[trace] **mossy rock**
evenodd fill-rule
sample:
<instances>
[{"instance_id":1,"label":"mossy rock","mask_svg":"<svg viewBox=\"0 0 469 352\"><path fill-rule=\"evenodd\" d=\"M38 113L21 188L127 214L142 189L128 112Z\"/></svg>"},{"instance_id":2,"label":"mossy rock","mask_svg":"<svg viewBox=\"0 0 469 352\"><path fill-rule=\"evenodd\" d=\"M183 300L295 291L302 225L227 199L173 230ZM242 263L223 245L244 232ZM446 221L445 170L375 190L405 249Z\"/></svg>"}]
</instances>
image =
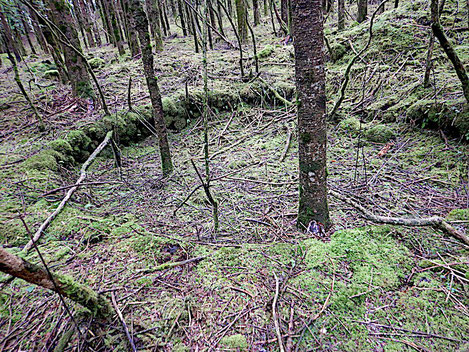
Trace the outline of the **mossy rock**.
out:
<instances>
[{"instance_id":1,"label":"mossy rock","mask_svg":"<svg viewBox=\"0 0 469 352\"><path fill-rule=\"evenodd\" d=\"M44 72L43 76L47 79L52 79L57 78L59 77L59 73L58 70L52 69L53 70L48 70Z\"/></svg>"},{"instance_id":2,"label":"mossy rock","mask_svg":"<svg viewBox=\"0 0 469 352\"><path fill-rule=\"evenodd\" d=\"M261 50L257 53L257 57L260 59L264 59L271 56L274 51L274 47L272 45L268 44Z\"/></svg>"},{"instance_id":3,"label":"mossy rock","mask_svg":"<svg viewBox=\"0 0 469 352\"><path fill-rule=\"evenodd\" d=\"M355 134L359 132L361 127L361 124L358 118L352 116L342 120L339 124L339 128L345 131L350 133Z\"/></svg>"},{"instance_id":4,"label":"mossy rock","mask_svg":"<svg viewBox=\"0 0 469 352\"><path fill-rule=\"evenodd\" d=\"M236 335L227 336L223 337L220 341L220 345L221 345L230 350L239 351L239 350L244 351L248 349L248 344L247 340L245 336L241 334L234 334Z\"/></svg>"},{"instance_id":5,"label":"mossy rock","mask_svg":"<svg viewBox=\"0 0 469 352\"><path fill-rule=\"evenodd\" d=\"M99 58L93 58L89 60L88 61L88 62L91 67L91 68L96 69L101 68L105 66L105 61L103 59Z\"/></svg>"},{"instance_id":6,"label":"mossy rock","mask_svg":"<svg viewBox=\"0 0 469 352\"><path fill-rule=\"evenodd\" d=\"M57 161L56 157L58 153L52 150L46 150L35 155L29 158L23 163L23 167L27 169L34 170L42 171L46 170L57 171L58 167Z\"/></svg>"},{"instance_id":7,"label":"mossy rock","mask_svg":"<svg viewBox=\"0 0 469 352\"><path fill-rule=\"evenodd\" d=\"M343 58L347 52L347 47L344 45L337 43L333 44L332 44L330 48L331 49L331 53L330 53L332 61L335 62Z\"/></svg>"},{"instance_id":8,"label":"mossy rock","mask_svg":"<svg viewBox=\"0 0 469 352\"><path fill-rule=\"evenodd\" d=\"M386 143L392 139L396 137L396 132L390 127L381 123L370 128L365 131L365 138L370 141L378 143Z\"/></svg>"},{"instance_id":9,"label":"mossy rock","mask_svg":"<svg viewBox=\"0 0 469 352\"><path fill-rule=\"evenodd\" d=\"M90 150L92 149L92 140L81 130L73 130L67 135L66 140L71 146L73 150L72 155L74 159L80 162L86 161L90 154Z\"/></svg>"}]
</instances>

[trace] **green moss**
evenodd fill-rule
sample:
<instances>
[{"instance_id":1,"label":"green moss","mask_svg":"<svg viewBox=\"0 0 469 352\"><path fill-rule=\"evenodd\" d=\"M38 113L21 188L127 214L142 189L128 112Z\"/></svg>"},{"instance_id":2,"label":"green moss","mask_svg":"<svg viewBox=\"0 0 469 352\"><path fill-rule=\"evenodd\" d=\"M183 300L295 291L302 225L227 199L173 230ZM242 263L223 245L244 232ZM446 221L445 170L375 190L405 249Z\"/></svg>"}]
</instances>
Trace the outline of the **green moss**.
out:
<instances>
[{"instance_id":1,"label":"green moss","mask_svg":"<svg viewBox=\"0 0 469 352\"><path fill-rule=\"evenodd\" d=\"M396 132L390 127L386 125L382 124L378 124L366 130L364 135L366 139L373 142L382 143L386 143L390 140L396 136Z\"/></svg>"},{"instance_id":2,"label":"green moss","mask_svg":"<svg viewBox=\"0 0 469 352\"><path fill-rule=\"evenodd\" d=\"M447 217L448 220L460 220L462 221L469 220L469 208L465 208L467 209L455 209L451 210Z\"/></svg>"},{"instance_id":3,"label":"green moss","mask_svg":"<svg viewBox=\"0 0 469 352\"><path fill-rule=\"evenodd\" d=\"M257 57L260 59L264 59L269 57L270 56L271 56L274 51L274 48L271 44L267 45L257 53Z\"/></svg>"},{"instance_id":4,"label":"green moss","mask_svg":"<svg viewBox=\"0 0 469 352\"><path fill-rule=\"evenodd\" d=\"M104 67L105 63L105 61L103 59L99 58L93 58L89 60L88 61L88 62L91 67L91 68L96 69Z\"/></svg>"},{"instance_id":5,"label":"green moss","mask_svg":"<svg viewBox=\"0 0 469 352\"><path fill-rule=\"evenodd\" d=\"M59 77L59 73L58 70L54 69L52 70L48 70L44 72L43 76L48 79L57 78Z\"/></svg>"},{"instance_id":6,"label":"green moss","mask_svg":"<svg viewBox=\"0 0 469 352\"><path fill-rule=\"evenodd\" d=\"M81 130L73 130L67 135L66 140L71 146L73 150L72 155L76 160L82 162L86 160L89 156L92 148L92 142L90 138Z\"/></svg>"},{"instance_id":7,"label":"green moss","mask_svg":"<svg viewBox=\"0 0 469 352\"><path fill-rule=\"evenodd\" d=\"M248 344L247 340L245 336L241 334L234 334L236 335L227 336L223 337L220 341L221 346L222 345L229 350L240 351L244 351L248 349Z\"/></svg>"},{"instance_id":8,"label":"green moss","mask_svg":"<svg viewBox=\"0 0 469 352\"><path fill-rule=\"evenodd\" d=\"M339 127L344 131L354 134L358 133L361 127L359 119L353 116L352 116L343 120L339 123ZM362 124L362 128L363 130L363 126Z\"/></svg>"}]
</instances>

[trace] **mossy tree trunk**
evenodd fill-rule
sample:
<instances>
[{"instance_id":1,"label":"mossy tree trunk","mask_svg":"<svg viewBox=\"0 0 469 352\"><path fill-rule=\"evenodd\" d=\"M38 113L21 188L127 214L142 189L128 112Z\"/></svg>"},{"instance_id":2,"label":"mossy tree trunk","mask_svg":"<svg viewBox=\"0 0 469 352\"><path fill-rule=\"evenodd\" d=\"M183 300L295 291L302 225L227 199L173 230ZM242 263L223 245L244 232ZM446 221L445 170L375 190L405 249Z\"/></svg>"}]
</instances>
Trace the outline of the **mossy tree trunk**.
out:
<instances>
[{"instance_id":1,"label":"mossy tree trunk","mask_svg":"<svg viewBox=\"0 0 469 352\"><path fill-rule=\"evenodd\" d=\"M253 10L254 26L256 26L260 24L260 16L259 5L258 0L252 0L253 4Z\"/></svg>"},{"instance_id":2,"label":"mossy tree trunk","mask_svg":"<svg viewBox=\"0 0 469 352\"><path fill-rule=\"evenodd\" d=\"M37 55L36 49L35 48L33 44L33 34L32 29L28 21L25 20L26 16L26 12L17 5L17 8L20 15L22 25L24 29L28 43L29 46L32 54Z\"/></svg>"},{"instance_id":3,"label":"mossy tree trunk","mask_svg":"<svg viewBox=\"0 0 469 352\"><path fill-rule=\"evenodd\" d=\"M154 0L145 0L145 4L148 16L148 19L150 23L150 28L153 38L155 42L155 47L156 51L163 51L163 44L161 28L161 24L158 5ZM133 0L128 0L131 1ZM134 15L136 14L131 14Z\"/></svg>"},{"instance_id":4,"label":"mossy tree trunk","mask_svg":"<svg viewBox=\"0 0 469 352\"><path fill-rule=\"evenodd\" d=\"M112 2L114 0L103 0L104 7L105 11L108 16L109 20L109 25L111 30L111 34L118 49L119 55L124 55L125 51L120 31L117 15Z\"/></svg>"},{"instance_id":5,"label":"mossy tree trunk","mask_svg":"<svg viewBox=\"0 0 469 352\"><path fill-rule=\"evenodd\" d=\"M77 0L77 4L81 14L83 22L84 29L86 34L88 45L91 47L95 47L96 45L95 39L93 35L92 22L91 24L90 14L87 7L84 2L84 0Z\"/></svg>"},{"instance_id":6,"label":"mossy tree trunk","mask_svg":"<svg viewBox=\"0 0 469 352\"><path fill-rule=\"evenodd\" d=\"M142 60L144 68L144 73L149 91L153 110L153 116L155 128L158 138L162 169L163 175L166 176L170 174L173 169L167 131L164 119L162 102L157 80L154 70L154 65L150 35L148 31L148 23L146 15L141 5L139 0L129 0L129 7L130 11L133 15L131 24L136 30L138 34L140 42L142 55Z\"/></svg>"},{"instance_id":7,"label":"mossy tree trunk","mask_svg":"<svg viewBox=\"0 0 469 352\"><path fill-rule=\"evenodd\" d=\"M132 57L134 57L140 54L141 52L140 47L138 41L137 35L133 29L132 30L131 21L131 17L134 15L130 12L129 7L129 1L127 0L123 0L123 11L127 22L128 36L129 40L128 42Z\"/></svg>"},{"instance_id":8,"label":"mossy tree trunk","mask_svg":"<svg viewBox=\"0 0 469 352\"><path fill-rule=\"evenodd\" d=\"M358 23L360 23L366 20L367 14L368 0L358 0L358 4L357 19L356 19Z\"/></svg>"},{"instance_id":9,"label":"mossy tree trunk","mask_svg":"<svg viewBox=\"0 0 469 352\"><path fill-rule=\"evenodd\" d=\"M4 10L1 5L0 8L0 20L1 28L5 36L6 46L14 55L17 61L17 62L21 62L22 58L16 46L10 26L5 16L5 14Z\"/></svg>"},{"instance_id":10,"label":"mossy tree trunk","mask_svg":"<svg viewBox=\"0 0 469 352\"><path fill-rule=\"evenodd\" d=\"M35 13L29 8L28 7L28 12L30 16L32 25L36 38L36 39L39 44L41 48L46 54L50 52L42 30L40 26L39 27L39 22Z\"/></svg>"},{"instance_id":11,"label":"mossy tree trunk","mask_svg":"<svg viewBox=\"0 0 469 352\"><path fill-rule=\"evenodd\" d=\"M105 30L105 35L108 43L113 44L116 48L117 44L114 37L112 33L112 28L110 22L110 16L107 11L107 9L104 3L105 0L96 0L99 8L99 12L102 20L103 26Z\"/></svg>"},{"instance_id":12,"label":"mossy tree trunk","mask_svg":"<svg viewBox=\"0 0 469 352\"><path fill-rule=\"evenodd\" d=\"M78 4L77 0L72 1L73 5L72 14L75 16L77 27L81 34L83 42L85 48L89 48L90 46L89 42L87 40L86 32L85 30L83 14L82 15L81 9Z\"/></svg>"},{"instance_id":13,"label":"mossy tree trunk","mask_svg":"<svg viewBox=\"0 0 469 352\"><path fill-rule=\"evenodd\" d=\"M246 20L246 16L247 8L245 0L235 0L236 7L237 25L238 33L240 40L242 44L246 43L247 39L247 32L248 30Z\"/></svg>"},{"instance_id":14,"label":"mossy tree trunk","mask_svg":"<svg viewBox=\"0 0 469 352\"><path fill-rule=\"evenodd\" d=\"M82 57L69 46L64 45L63 49L68 75L71 85L73 94L78 97L94 97L94 93L92 87L89 75ZM47 4L51 12L53 20L62 33L64 34L70 44L74 46L79 51L81 51L81 47L77 31L73 23L72 16L69 5L65 0L48 0Z\"/></svg>"},{"instance_id":15,"label":"mossy tree trunk","mask_svg":"<svg viewBox=\"0 0 469 352\"><path fill-rule=\"evenodd\" d=\"M442 47L452 64L461 83L464 95L467 102L469 103L469 79L466 72L464 65L459 58L459 57L446 36L443 28L440 23L439 19L439 15L438 0L432 0L431 5L432 31Z\"/></svg>"},{"instance_id":16,"label":"mossy tree trunk","mask_svg":"<svg viewBox=\"0 0 469 352\"><path fill-rule=\"evenodd\" d=\"M338 0L338 30L344 30L345 28L345 0Z\"/></svg>"},{"instance_id":17,"label":"mossy tree trunk","mask_svg":"<svg viewBox=\"0 0 469 352\"><path fill-rule=\"evenodd\" d=\"M186 22L184 18L184 13L182 4L181 0L177 0L178 11L179 19L180 17L181 26L183 33L184 36L187 36Z\"/></svg>"},{"instance_id":18,"label":"mossy tree trunk","mask_svg":"<svg viewBox=\"0 0 469 352\"><path fill-rule=\"evenodd\" d=\"M56 274L50 275L45 268L28 262L21 258L12 254L0 247L0 271L13 276L24 280L28 282L59 293L63 296L68 298L77 303L90 310L93 314L103 318L111 317L112 308L107 299L87 286L78 283L70 277Z\"/></svg>"},{"instance_id":19,"label":"mossy tree trunk","mask_svg":"<svg viewBox=\"0 0 469 352\"><path fill-rule=\"evenodd\" d=\"M324 229L329 228L331 223L328 210L326 176L326 110L324 48L323 19L321 0L294 0L292 4L293 30L294 36L296 85L298 104L299 173L299 201L298 224L300 228L309 228L313 223Z\"/></svg>"}]
</instances>

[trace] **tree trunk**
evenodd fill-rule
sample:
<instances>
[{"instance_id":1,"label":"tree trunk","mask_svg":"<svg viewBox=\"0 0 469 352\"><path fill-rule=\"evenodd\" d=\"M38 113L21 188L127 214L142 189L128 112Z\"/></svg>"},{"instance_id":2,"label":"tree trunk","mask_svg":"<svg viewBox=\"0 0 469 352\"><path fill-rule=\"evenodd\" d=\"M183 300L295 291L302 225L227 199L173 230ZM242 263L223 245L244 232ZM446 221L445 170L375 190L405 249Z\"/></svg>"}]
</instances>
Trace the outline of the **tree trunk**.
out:
<instances>
[{"instance_id":1,"label":"tree trunk","mask_svg":"<svg viewBox=\"0 0 469 352\"><path fill-rule=\"evenodd\" d=\"M140 48L137 37L137 35L133 29L131 23L131 17L134 15L130 12L129 5L129 0L123 0L123 8L124 14L126 17L128 27L129 37L129 45L131 52L132 57L134 57L140 54L141 53Z\"/></svg>"},{"instance_id":2,"label":"tree trunk","mask_svg":"<svg viewBox=\"0 0 469 352\"><path fill-rule=\"evenodd\" d=\"M260 24L260 16L258 0L252 0L253 2L253 10L254 26L256 26Z\"/></svg>"},{"instance_id":3,"label":"tree trunk","mask_svg":"<svg viewBox=\"0 0 469 352\"><path fill-rule=\"evenodd\" d=\"M324 230L329 228L331 224L328 210L326 176L326 106L325 83L323 20L322 8L320 0L294 0L292 4L293 30L294 36L296 84L298 104L299 173L299 200L298 227L310 229L314 225Z\"/></svg>"},{"instance_id":4,"label":"tree trunk","mask_svg":"<svg viewBox=\"0 0 469 352\"><path fill-rule=\"evenodd\" d=\"M432 57L434 46L435 37L433 33L431 31L430 36L429 44L428 48L426 60L426 65L424 77L424 87L427 88L430 86L430 77L432 66Z\"/></svg>"},{"instance_id":5,"label":"tree trunk","mask_svg":"<svg viewBox=\"0 0 469 352\"><path fill-rule=\"evenodd\" d=\"M240 40L242 44L246 43L247 39L247 31L246 14L247 10L245 0L235 0L236 8L237 23L238 29L238 34L240 38Z\"/></svg>"},{"instance_id":6,"label":"tree trunk","mask_svg":"<svg viewBox=\"0 0 469 352\"><path fill-rule=\"evenodd\" d=\"M86 68L83 58L68 46L64 45L63 48L65 60L65 63L72 88L72 91L75 96L82 97L94 97L94 93L92 87L89 75ZM78 51L82 51L78 37L78 34L74 26L69 6L64 0L48 0L47 5L51 10L52 18L65 36L70 44L74 46Z\"/></svg>"},{"instance_id":7,"label":"tree trunk","mask_svg":"<svg viewBox=\"0 0 469 352\"><path fill-rule=\"evenodd\" d=\"M441 46L452 63L454 68L461 83L464 95L467 102L469 103L469 80L464 66L460 59L445 35L444 30L439 21L438 0L432 0L431 5L432 29L435 36L439 41Z\"/></svg>"},{"instance_id":8,"label":"tree trunk","mask_svg":"<svg viewBox=\"0 0 469 352\"><path fill-rule=\"evenodd\" d=\"M345 0L338 0L338 30L340 31L345 29Z\"/></svg>"},{"instance_id":9,"label":"tree trunk","mask_svg":"<svg viewBox=\"0 0 469 352\"><path fill-rule=\"evenodd\" d=\"M90 48L90 44L87 39L88 39L85 33L86 33L84 22L84 16L79 5L77 0L73 0L73 13L75 14L77 26L82 36L84 45L86 48Z\"/></svg>"},{"instance_id":10,"label":"tree trunk","mask_svg":"<svg viewBox=\"0 0 469 352\"><path fill-rule=\"evenodd\" d=\"M148 23L146 15L141 5L139 0L129 0L130 4L130 12L133 14L132 19L132 25L136 30L138 34L140 42L142 55L142 60L144 67L144 72L150 95L153 111L153 116L155 128L158 138L163 176L167 176L172 172L173 168L166 127L164 119L162 102L157 80L154 70L154 65L150 35L148 31Z\"/></svg>"},{"instance_id":11,"label":"tree trunk","mask_svg":"<svg viewBox=\"0 0 469 352\"><path fill-rule=\"evenodd\" d=\"M163 51L163 43L161 29L160 18L158 8L156 2L153 0L145 0L145 4L150 24L150 29L152 33L155 44L156 51ZM132 14L133 17L136 14ZM133 0L128 0L131 1Z\"/></svg>"},{"instance_id":12,"label":"tree trunk","mask_svg":"<svg viewBox=\"0 0 469 352\"><path fill-rule=\"evenodd\" d=\"M105 318L110 317L112 310L110 303L106 298L93 290L89 287L78 283L72 278L67 276L56 274L49 275L48 271L44 268L26 261L18 256L11 254L0 246L0 271L13 276L24 280L28 282L59 293L63 296L66 297L88 309L95 315Z\"/></svg>"},{"instance_id":13,"label":"tree trunk","mask_svg":"<svg viewBox=\"0 0 469 352\"><path fill-rule=\"evenodd\" d=\"M109 19L109 24L111 32L112 37L113 36L115 44L116 44L118 49L119 55L124 55L125 51L120 33L119 25L117 15L111 0L103 0L104 8L107 15Z\"/></svg>"},{"instance_id":14,"label":"tree trunk","mask_svg":"<svg viewBox=\"0 0 469 352\"><path fill-rule=\"evenodd\" d=\"M112 44L117 47L114 36L112 34L112 30L111 25L109 19L109 15L104 4L104 0L96 0L98 5L100 17L101 17L107 42L108 43Z\"/></svg>"},{"instance_id":15,"label":"tree trunk","mask_svg":"<svg viewBox=\"0 0 469 352\"><path fill-rule=\"evenodd\" d=\"M5 13L1 7L0 8L0 22L2 27L2 31L4 32L6 39L5 37L6 42L5 44L9 50L13 53L17 61L17 62L21 62L22 58L19 52L16 47L12 33L9 25L5 16Z\"/></svg>"},{"instance_id":16,"label":"tree trunk","mask_svg":"<svg viewBox=\"0 0 469 352\"><path fill-rule=\"evenodd\" d=\"M30 16L32 25L36 38L37 41L42 49L46 54L49 53L49 48L46 41L42 30L40 26L39 27L39 22L36 15L32 10L28 8L28 12Z\"/></svg>"},{"instance_id":17,"label":"tree trunk","mask_svg":"<svg viewBox=\"0 0 469 352\"><path fill-rule=\"evenodd\" d=\"M84 0L77 0L80 11L82 16L84 28L89 46L94 47L97 45L93 36L93 32L91 20L91 16L89 10L89 8L85 5Z\"/></svg>"},{"instance_id":18,"label":"tree trunk","mask_svg":"<svg viewBox=\"0 0 469 352\"><path fill-rule=\"evenodd\" d=\"M177 0L178 12L181 24L181 26L183 33L184 36L188 36L187 35L186 23L184 17L184 13L181 0Z\"/></svg>"},{"instance_id":19,"label":"tree trunk","mask_svg":"<svg viewBox=\"0 0 469 352\"><path fill-rule=\"evenodd\" d=\"M360 23L366 20L367 14L367 1L369 0L358 0L358 7L357 18L357 22Z\"/></svg>"}]
</instances>

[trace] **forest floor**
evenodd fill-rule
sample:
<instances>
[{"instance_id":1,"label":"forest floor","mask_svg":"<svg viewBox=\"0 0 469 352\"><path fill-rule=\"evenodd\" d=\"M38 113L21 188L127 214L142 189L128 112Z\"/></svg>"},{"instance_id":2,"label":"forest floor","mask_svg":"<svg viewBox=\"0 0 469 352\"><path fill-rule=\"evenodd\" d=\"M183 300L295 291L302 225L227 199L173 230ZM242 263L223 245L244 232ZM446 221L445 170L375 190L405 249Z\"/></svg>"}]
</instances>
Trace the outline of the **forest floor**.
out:
<instances>
[{"instance_id":1,"label":"forest floor","mask_svg":"<svg viewBox=\"0 0 469 352\"><path fill-rule=\"evenodd\" d=\"M469 294L468 247L430 228L408 228L392 226L371 226L355 209L332 197L328 200L335 229L323 239L297 230L295 223L297 204L297 139L294 107L267 104L258 89L239 79L238 53L219 40L209 55L210 88L214 91L229 91L232 96L261 95L261 103L249 104L241 100L231 109L212 107L209 126L212 191L219 204L220 231L214 236L211 209L190 160L203 170L203 128L199 117L189 120L186 127L169 135L176 172L163 180L155 136L122 145L122 167L117 169L109 151L95 160L86 181L45 233L39 247L52 271L65 273L109 297L113 294L139 350L189 351L280 351L275 325L279 325L281 339L287 351L466 351L469 347ZM371 48L356 65L339 121L329 122L328 171L330 188L359 201L375 214L404 217L442 216L466 234L469 220L468 150L464 132L439 121L443 114L431 115L419 103L438 100L445 114L465 120L462 95L457 78L440 49L436 48L432 87L421 88L429 29L426 2L416 1L379 15ZM29 239L20 215L33 232L61 200L69 185L73 186L80 168L37 159L52 141L100 121L102 114L93 102L71 98L69 89L43 74L54 67L43 57L28 57L21 66L21 74L45 119L48 131L40 132L23 98L17 92L8 63L4 64L0 86L1 139L0 150L0 239L3 246L16 254ZM0 351L49 351L73 324L56 295L19 280L0 285ZM127 109L128 77L132 77L131 96L134 107L150 103L139 60L118 56L110 46L88 52L91 57L103 59L97 72L113 114ZM163 97L170 99L181 91L201 88L201 54L194 54L192 39L180 35L166 40L164 53L156 53L156 70ZM261 77L277 89L294 86L293 47L271 33L268 21L256 29L259 50L264 52L260 67ZM367 24L355 25L343 33L335 33L331 16L326 23L326 32L333 52L342 56L328 63L328 96L332 105L348 61L366 41ZM128 350L128 341L117 318L109 323L84 318L80 326L83 336L74 335L68 349L102 351ZM456 51L469 63L468 35L458 32ZM157 270L161 264L194 259L198 260L169 269ZM444 22L457 17L455 2L450 1ZM247 45L248 70L253 71L252 48ZM82 308L67 302L77 317ZM37 254L32 251L26 259L38 263Z\"/></svg>"}]
</instances>

